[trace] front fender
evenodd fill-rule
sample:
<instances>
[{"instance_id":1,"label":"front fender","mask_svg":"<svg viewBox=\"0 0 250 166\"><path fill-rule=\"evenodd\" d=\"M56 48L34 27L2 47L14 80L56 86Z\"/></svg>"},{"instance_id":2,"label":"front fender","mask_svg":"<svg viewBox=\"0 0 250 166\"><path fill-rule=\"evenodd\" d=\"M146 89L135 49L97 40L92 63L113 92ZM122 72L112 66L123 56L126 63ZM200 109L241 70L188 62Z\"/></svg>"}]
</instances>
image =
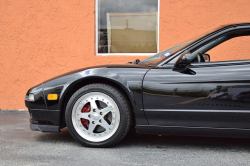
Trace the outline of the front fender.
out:
<instances>
[{"instance_id":1,"label":"front fender","mask_svg":"<svg viewBox=\"0 0 250 166\"><path fill-rule=\"evenodd\" d=\"M47 104L47 108L50 110L56 110L61 109L63 103L62 102L66 96L68 91L76 84L80 81L87 80L91 82L91 79L95 78L103 79L107 79L115 83L121 87L126 92L129 99L132 104L135 116L137 123L142 124L147 124L147 121L145 117L143 109L142 96L142 81L146 72L150 69L146 68L123 68L105 67L103 68L96 68L88 69L67 75L48 81L43 84L44 90L45 99ZM48 100L46 96L53 93L54 94L58 94L60 100Z\"/></svg>"}]
</instances>

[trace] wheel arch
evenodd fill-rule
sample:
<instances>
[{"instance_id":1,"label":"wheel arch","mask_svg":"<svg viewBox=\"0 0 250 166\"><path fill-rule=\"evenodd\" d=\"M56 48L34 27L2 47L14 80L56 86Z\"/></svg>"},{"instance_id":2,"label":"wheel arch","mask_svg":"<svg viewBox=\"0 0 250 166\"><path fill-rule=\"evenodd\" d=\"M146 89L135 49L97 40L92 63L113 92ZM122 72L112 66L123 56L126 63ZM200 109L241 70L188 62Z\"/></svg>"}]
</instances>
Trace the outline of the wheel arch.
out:
<instances>
[{"instance_id":1,"label":"wheel arch","mask_svg":"<svg viewBox=\"0 0 250 166\"><path fill-rule=\"evenodd\" d=\"M61 97L59 103L59 109L61 113L60 116L60 124L61 128L66 127L65 120L65 112L68 102L71 97L76 91L84 86L95 83L102 83L110 85L116 88L122 93L124 94L124 95L127 99L132 110L132 116L133 114L132 120L132 124L134 124L134 119L135 121L134 114L134 104L135 106L134 98L127 88L125 86L118 82L117 81L102 77L96 76L92 77L89 77L80 79L70 84L64 92Z\"/></svg>"}]
</instances>

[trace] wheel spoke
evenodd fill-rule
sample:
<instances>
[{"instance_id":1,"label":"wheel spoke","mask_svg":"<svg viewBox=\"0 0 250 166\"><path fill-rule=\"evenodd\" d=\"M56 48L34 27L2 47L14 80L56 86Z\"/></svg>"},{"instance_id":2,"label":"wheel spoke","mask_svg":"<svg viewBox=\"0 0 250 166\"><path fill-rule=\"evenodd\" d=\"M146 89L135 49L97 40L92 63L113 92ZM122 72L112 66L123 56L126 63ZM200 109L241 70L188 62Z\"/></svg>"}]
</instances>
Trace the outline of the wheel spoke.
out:
<instances>
[{"instance_id":1,"label":"wheel spoke","mask_svg":"<svg viewBox=\"0 0 250 166\"><path fill-rule=\"evenodd\" d=\"M100 110L103 114L104 117L106 115L113 110L113 107L111 106L107 106L109 107L104 108L101 110Z\"/></svg>"},{"instance_id":2,"label":"wheel spoke","mask_svg":"<svg viewBox=\"0 0 250 166\"><path fill-rule=\"evenodd\" d=\"M90 113L82 113L79 115L80 117L81 118L89 120L90 118L89 117Z\"/></svg>"},{"instance_id":3,"label":"wheel spoke","mask_svg":"<svg viewBox=\"0 0 250 166\"><path fill-rule=\"evenodd\" d=\"M96 100L91 100L90 102L91 110L96 109L98 109L97 105L95 101Z\"/></svg>"},{"instance_id":4,"label":"wheel spoke","mask_svg":"<svg viewBox=\"0 0 250 166\"><path fill-rule=\"evenodd\" d=\"M88 131L89 131L93 133L94 129L96 128L96 124L94 124L90 123L88 127Z\"/></svg>"},{"instance_id":5,"label":"wheel spoke","mask_svg":"<svg viewBox=\"0 0 250 166\"><path fill-rule=\"evenodd\" d=\"M105 127L106 131L108 131L110 127L110 126L107 122L106 120L102 120L104 121L100 124L104 129Z\"/></svg>"}]
</instances>

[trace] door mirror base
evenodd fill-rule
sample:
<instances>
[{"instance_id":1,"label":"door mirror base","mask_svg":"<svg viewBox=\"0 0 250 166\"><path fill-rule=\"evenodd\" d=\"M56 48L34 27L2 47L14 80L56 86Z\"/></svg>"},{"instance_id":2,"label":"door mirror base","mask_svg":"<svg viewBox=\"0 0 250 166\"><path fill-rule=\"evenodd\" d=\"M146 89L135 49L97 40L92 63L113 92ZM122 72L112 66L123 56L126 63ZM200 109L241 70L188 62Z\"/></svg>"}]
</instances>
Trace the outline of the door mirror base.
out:
<instances>
[{"instance_id":1,"label":"door mirror base","mask_svg":"<svg viewBox=\"0 0 250 166\"><path fill-rule=\"evenodd\" d=\"M188 67L189 65L190 67L191 61L191 56L189 52L184 53L181 57L180 55L180 57L176 62L174 65L175 66L171 69L174 71L180 72L184 72Z\"/></svg>"}]
</instances>

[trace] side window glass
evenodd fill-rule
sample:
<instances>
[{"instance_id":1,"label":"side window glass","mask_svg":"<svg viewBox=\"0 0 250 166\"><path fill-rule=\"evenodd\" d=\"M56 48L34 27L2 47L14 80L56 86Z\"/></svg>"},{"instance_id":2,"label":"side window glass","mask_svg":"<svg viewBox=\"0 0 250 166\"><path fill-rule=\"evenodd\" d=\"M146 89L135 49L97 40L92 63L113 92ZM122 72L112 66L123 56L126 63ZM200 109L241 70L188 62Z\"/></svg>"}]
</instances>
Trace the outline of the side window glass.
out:
<instances>
[{"instance_id":1,"label":"side window glass","mask_svg":"<svg viewBox=\"0 0 250 166\"><path fill-rule=\"evenodd\" d=\"M250 40L250 36L239 36L241 37L236 37L226 41L220 44L208 51L202 54L206 54L210 55L210 60L211 62L222 61L244 60L250 59L249 52L250 54L250 45L249 47Z\"/></svg>"}]
</instances>

